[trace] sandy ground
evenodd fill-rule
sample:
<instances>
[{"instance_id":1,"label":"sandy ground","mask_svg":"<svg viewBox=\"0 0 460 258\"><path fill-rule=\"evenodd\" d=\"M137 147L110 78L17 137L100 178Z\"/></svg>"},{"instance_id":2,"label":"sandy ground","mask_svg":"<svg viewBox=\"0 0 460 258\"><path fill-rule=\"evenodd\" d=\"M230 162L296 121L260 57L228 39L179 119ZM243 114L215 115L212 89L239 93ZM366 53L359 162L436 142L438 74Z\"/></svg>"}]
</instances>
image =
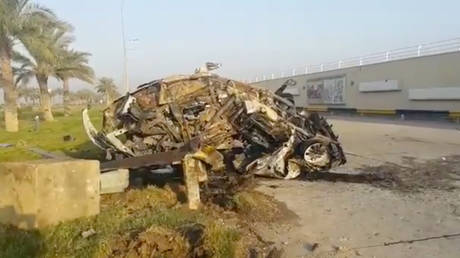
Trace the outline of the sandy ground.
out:
<instances>
[{"instance_id":1,"label":"sandy ground","mask_svg":"<svg viewBox=\"0 0 460 258\"><path fill-rule=\"evenodd\" d=\"M361 182L357 176L356 183L333 176L317 180L294 180L290 181L270 180L261 180L258 190L273 196L283 203L299 217L283 224L255 227L266 241L272 241L284 248L284 257L460 257L460 237L443 238L417 242L385 245L385 243L460 233L460 131L455 126L448 128L438 128L420 126L343 120L330 120L338 134L346 152L350 153L347 165L332 172L354 175L361 173L381 173L394 175L403 179L404 185L386 187L370 182Z\"/></svg>"}]
</instances>

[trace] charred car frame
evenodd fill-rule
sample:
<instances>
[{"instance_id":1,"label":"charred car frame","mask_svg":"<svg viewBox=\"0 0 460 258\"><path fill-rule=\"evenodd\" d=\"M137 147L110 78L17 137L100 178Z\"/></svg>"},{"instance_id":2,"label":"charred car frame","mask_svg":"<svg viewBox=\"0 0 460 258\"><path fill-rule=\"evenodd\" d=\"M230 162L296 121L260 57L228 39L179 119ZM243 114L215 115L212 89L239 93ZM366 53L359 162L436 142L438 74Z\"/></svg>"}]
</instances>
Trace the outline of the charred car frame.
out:
<instances>
[{"instance_id":1,"label":"charred car frame","mask_svg":"<svg viewBox=\"0 0 460 258\"><path fill-rule=\"evenodd\" d=\"M188 190L189 201L199 198L199 182L206 181L209 176L232 170L242 175L257 175L288 179L296 178L303 172L323 171L345 163L346 159L338 139L325 119L316 113L297 112L292 95L284 92L285 88L295 85L295 81L289 79L275 92L253 86L237 81L220 77L209 72L213 64L207 64L206 68L198 69L193 75L179 75L153 81L139 86L137 90L118 99L103 111L103 128L99 133L90 121L86 110L82 111L85 130L92 142L107 153L108 162L102 164L102 169L149 167L155 169L170 165L182 168Z\"/></svg>"}]
</instances>

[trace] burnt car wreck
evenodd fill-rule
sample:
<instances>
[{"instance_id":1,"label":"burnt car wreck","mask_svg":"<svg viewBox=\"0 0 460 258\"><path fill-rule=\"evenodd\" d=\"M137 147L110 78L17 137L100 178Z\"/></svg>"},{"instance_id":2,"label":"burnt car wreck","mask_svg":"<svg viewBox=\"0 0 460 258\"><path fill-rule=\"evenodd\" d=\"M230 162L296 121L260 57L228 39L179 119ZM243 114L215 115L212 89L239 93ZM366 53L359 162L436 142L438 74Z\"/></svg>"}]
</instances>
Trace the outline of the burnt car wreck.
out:
<instances>
[{"instance_id":1,"label":"burnt car wreck","mask_svg":"<svg viewBox=\"0 0 460 258\"><path fill-rule=\"evenodd\" d=\"M190 208L196 208L199 203L199 183L204 182L215 176L221 176L231 172L242 176L257 175L285 179L294 179L302 173L327 170L345 163L346 159L338 139L325 119L316 113L297 112L292 95L283 92L286 87L296 83L292 80L287 80L275 93L266 89L256 88L244 83L220 77L209 72L215 65L208 63L206 67L198 69L194 74L174 76L150 82L139 86L137 90L114 101L103 113L103 129L98 133L88 118L87 110L83 110L83 120L85 129L92 142L107 153L107 162L101 164L102 171L119 168L135 168L146 167L154 169L170 166L183 170Z\"/></svg>"}]
</instances>

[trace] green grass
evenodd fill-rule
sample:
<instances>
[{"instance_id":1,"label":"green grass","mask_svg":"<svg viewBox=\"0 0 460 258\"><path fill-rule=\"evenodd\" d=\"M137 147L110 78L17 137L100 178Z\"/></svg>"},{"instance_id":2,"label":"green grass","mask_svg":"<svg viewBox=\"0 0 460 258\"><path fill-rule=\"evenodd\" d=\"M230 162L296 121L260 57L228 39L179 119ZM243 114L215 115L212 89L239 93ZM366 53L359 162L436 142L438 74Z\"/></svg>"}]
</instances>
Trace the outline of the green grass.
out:
<instances>
[{"instance_id":1,"label":"green grass","mask_svg":"<svg viewBox=\"0 0 460 258\"><path fill-rule=\"evenodd\" d=\"M226 227L223 223L213 222L208 225L206 235L205 242L206 240L206 245L210 247L211 251L215 257L235 257L236 252L238 247L238 241L241 240L241 235L238 229Z\"/></svg>"},{"instance_id":2,"label":"green grass","mask_svg":"<svg viewBox=\"0 0 460 258\"><path fill-rule=\"evenodd\" d=\"M39 130L36 132L33 118L37 113L30 109L21 109L19 112L20 124L20 128L19 132L12 133L4 131L3 122L3 114L0 115L1 126L0 133L0 143L6 143L15 145L14 147L0 148L0 161L19 161L35 159L39 159L40 156L28 150L27 147L38 147L44 150L52 152L61 152L66 155L76 158L96 158L100 157L101 153L89 140L84 131L80 112L76 111L66 118L62 112L55 112L55 121L49 122L40 122ZM102 115L100 109L93 109L89 111L90 118L97 128L101 126ZM75 141L65 142L62 137L66 135L70 135L74 137Z\"/></svg>"},{"instance_id":3,"label":"green grass","mask_svg":"<svg viewBox=\"0 0 460 258\"><path fill-rule=\"evenodd\" d=\"M179 204L175 193L170 190L152 187L141 190L130 190L124 193L102 196L100 214L89 218L82 218L38 230L21 230L11 226L0 225L0 257L106 257L110 255L117 243L121 239L145 232L152 228L172 230L176 232L181 226L192 223L199 223L205 226L204 246L213 257L235 257L244 245L239 232L236 226L221 219L218 212L204 212L188 210L184 204ZM0 148L0 161L20 161L41 158L27 149L29 147L37 147L52 152L61 152L69 156L77 158L99 158L102 153L91 144L84 131L80 111L75 111L71 116L65 117L60 112L55 112L55 122L41 122L39 131L35 131L33 117L37 114L31 109L20 110L20 131L16 133L8 133L1 126L0 133L0 143L14 144L14 147ZM96 127L100 127L102 115L100 109L94 109L89 112L91 119ZM81 233L90 229L94 229L96 234L87 238L82 238ZM77 139L70 142L63 141L63 135L71 135Z\"/></svg>"},{"instance_id":4,"label":"green grass","mask_svg":"<svg viewBox=\"0 0 460 258\"><path fill-rule=\"evenodd\" d=\"M192 223L199 223L205 225L205 232L204 239L205 247L213 257L235 257L235 250L239 244L240 234L236 227L223 221L219 222L218 218L208 214L189 210L182 205L178 205L174 192L154 187L149 187L142 190L132 190L124 193L107 196L101 201L102 209L100 215L75 220L39 230L26 231L7 226L0 225L0 257L108 257L112 251L112 247L116 245L117 240L131 234L138 234L154 227L170 229L176 232L182 226ZM97 233L87 238L82 238L81 233L92 228Z\"/></svg>"}]
</instances>

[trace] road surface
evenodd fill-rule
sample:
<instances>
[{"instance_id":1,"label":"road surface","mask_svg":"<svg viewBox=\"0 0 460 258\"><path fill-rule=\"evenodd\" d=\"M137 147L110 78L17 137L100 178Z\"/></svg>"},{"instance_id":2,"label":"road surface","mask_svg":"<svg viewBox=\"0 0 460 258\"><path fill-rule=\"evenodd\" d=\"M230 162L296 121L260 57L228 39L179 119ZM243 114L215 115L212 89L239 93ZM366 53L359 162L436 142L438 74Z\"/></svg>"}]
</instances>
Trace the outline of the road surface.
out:
<instances>
[{"instance_id":1,"label":"road surface","mask_svg":"<svg viewBox=\"0 0 460 258\"><path fill-rule=\"evenodd\" d=\"M297 219L278 225L255 227L265 239L283 247L286 257L427 257L460 257L460 237L441 238L410 243L390 243L405 240L412 240L460 233L460 131L454 126L442 128L383 123L340 120L328 120L333 124L348 155L348 164L314 180L262 180L257 190L275 197L297 215ZM342 173L349 176L341 177Z\"/></svg>"}]
</instances>

